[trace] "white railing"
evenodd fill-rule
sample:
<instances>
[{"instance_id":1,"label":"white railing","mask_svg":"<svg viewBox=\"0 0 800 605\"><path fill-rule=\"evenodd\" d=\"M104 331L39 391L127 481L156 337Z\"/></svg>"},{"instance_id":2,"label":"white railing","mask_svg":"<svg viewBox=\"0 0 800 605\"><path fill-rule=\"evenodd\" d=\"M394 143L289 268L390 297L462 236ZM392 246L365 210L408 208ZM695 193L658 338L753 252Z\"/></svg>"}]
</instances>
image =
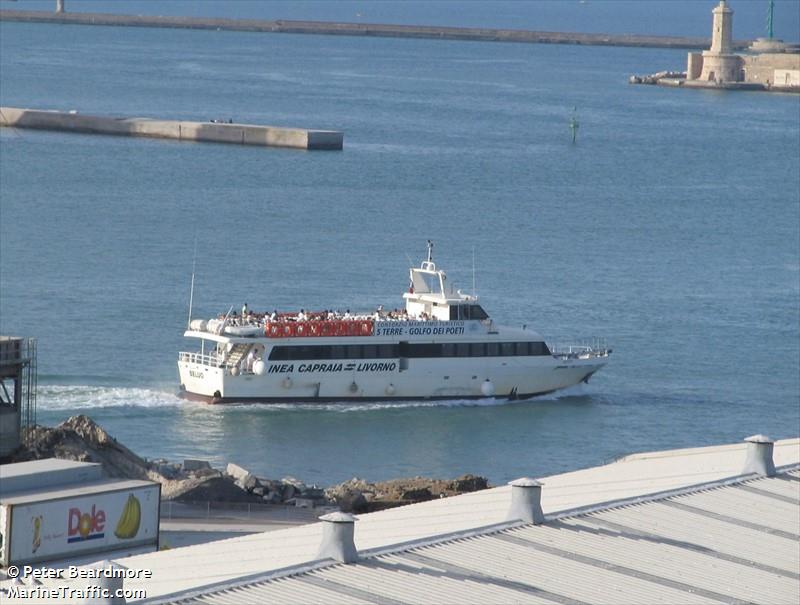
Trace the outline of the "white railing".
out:
<instances>
[{"instance_id":1,"label":"white railing","mask_svg":"<svg viewBox=\"0 0 800 605\"><path fill-rule=\"evenodd\" d=\"M192 352L179 352L179 361L184 362L213 367L219 367L223 365L223 359L215 355L203 354Z\"/></svg>"},{"instance_id":2,"label":"white railing","mask_svg":"<svg viewBox=\"0 0 800 605\"><path fill-rule=\"evenodd\" d=\"M577 344L557 344L550 347L552 356L563 358L580 358L607 357L611 352L607 345L605 339L586 339Z\"/></svg>"}]
</instances>

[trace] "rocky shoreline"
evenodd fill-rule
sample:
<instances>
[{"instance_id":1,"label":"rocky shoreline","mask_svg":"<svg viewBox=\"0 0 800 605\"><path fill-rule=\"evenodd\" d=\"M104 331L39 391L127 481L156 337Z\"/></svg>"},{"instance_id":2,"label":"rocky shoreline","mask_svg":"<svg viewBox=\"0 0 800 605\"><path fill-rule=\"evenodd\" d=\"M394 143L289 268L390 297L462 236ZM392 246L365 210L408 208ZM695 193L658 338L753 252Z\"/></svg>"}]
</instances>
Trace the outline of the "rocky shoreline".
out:
<instances>
[{"instance_id":1,"label":"rocky shoreline","mask_svg":"<svg viewBox=\"0 0 800 605\"><path fill-rule=\"evenodd\" d=\"M336 506L347 512L367 512L485 489L489 487L487 478L471 475L448 480L413 477L373 483L357 478L324 488L289 476L278 479L261 477L234 463L228 463L224 470L213 468L209 461L190 459L178 462L140 457L109 434L88 416L77 414L56 427L34 426L26 429L22 439L26 445L12 458L13 462L55 457L63 459L101 463L108 477L151 480L161 483L162 500L185 502L242 503L305 507Z\"/></svg>"}]
</instances>

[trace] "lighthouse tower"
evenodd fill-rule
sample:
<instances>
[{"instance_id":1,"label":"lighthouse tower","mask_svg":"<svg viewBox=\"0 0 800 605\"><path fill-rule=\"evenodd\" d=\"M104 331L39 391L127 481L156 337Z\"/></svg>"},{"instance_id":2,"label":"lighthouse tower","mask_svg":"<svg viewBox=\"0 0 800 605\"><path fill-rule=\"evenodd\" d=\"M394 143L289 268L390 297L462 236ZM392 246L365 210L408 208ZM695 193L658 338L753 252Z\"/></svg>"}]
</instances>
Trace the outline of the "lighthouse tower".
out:
<instances>
[{"instance_id":1,"label":"lighthouse tower","mask_svg":"<svg viewBox=\"0 0 800 605\"><path fill-rule=\"evenodd\" d=\"M732 32L733 10L728 7L726 0L720 0L719 5L713 9L712 43L710 50L702 52L702 70L699 79L705 81L721 83L726 82L735 82L741 80L741 58L737 55L732 53Z\"/></svg>"}]
</instances>

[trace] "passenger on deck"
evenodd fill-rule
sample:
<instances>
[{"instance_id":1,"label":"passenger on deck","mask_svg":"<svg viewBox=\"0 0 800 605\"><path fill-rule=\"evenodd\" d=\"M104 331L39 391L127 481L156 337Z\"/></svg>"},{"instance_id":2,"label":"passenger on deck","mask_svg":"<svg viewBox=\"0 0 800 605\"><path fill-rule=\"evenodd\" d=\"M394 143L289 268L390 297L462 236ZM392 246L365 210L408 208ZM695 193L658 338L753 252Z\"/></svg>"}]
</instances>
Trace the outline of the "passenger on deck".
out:
<instances>
[{"instance_id":1,"label":"passenger on deck","mask_svg":"<svg viewBox=\"0 0 800 605\"><path fill-rule=\"evenodd\" d=\"M299 322L305 321L307 320L307 316L304 311L305 310L301 309L297 316L296 320Z\"/></svg>"},{"instance_id":2,"label":"passenger on deck","mask_svg":"<svg viewBox=\"0 0 800 605\"><path fill-rule=\"evenodd\" d=\"M348 320L352 318L351 314L349 309L347 309L343 317L344 320Z\"/></svg>"},{"instance_id":3,"label":"passenger on deck","mask_svg":"<svg viewBox=\"0 0 800 605\"><path fill-rule=\"evenodd\" d=\"M245 302L242 308L241 313L243 319L247 317L248 315L248 306L246 302Z\"/></svg>"},{"instance_id":4,"label":"passenger on deck","mask_svg":"<svg viewBox=\"0 0 800 605\"><path fill-rule=\"evenodd\" d=\"M277 321L278 317L277 310L272 310L274 311L270 314L269 319L272 322Z\"/></svg>"}]
</instances>

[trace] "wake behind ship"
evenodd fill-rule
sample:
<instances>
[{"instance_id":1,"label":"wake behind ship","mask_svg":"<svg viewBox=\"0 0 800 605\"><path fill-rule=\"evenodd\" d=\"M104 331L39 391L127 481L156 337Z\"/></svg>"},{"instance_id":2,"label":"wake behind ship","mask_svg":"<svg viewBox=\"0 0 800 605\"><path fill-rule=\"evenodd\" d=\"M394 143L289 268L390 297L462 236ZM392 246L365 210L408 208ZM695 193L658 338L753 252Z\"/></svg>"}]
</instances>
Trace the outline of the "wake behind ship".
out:
<instances>
[{"instance_id":1,"label":"wake behind ship","mask_svg":"<svg viewBox=\"0 0 800 605\"><path fill-rule=\"evenodd\" d=\"M498 326L478 303L477 296L465 294L451 286L444 271L438 269L432 259L432 243L428 241L428 255L418 268L410 268L410 289L402 295L406 302L403 310L354 314L329 311L261 314L243 308L241 316L233 312L212 320L191 320L185 337L199 341L199 350L179 353L178 363L182 396L214 403L249 402L315 402L336 401L357 402L481 398L523 399L548 393L584 382L606 364L611 351L605 347L575 346L553 351L539 334L528 329Z\"/></svg>"}]
</instances>

